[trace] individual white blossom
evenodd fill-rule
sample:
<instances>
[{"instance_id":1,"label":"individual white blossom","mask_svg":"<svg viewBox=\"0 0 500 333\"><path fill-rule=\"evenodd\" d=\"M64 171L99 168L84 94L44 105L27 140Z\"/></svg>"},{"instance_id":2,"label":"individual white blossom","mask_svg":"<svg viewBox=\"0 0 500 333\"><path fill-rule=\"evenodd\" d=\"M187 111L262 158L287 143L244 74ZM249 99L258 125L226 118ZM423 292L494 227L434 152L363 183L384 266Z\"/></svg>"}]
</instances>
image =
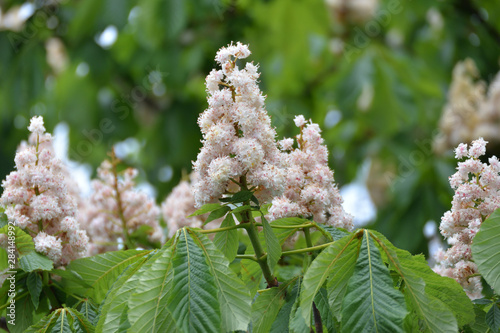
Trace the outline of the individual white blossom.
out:
<instances>
[{"instance_id":1,"label":"individual white blossom","mask_svg":"<svg viewBox=\"0 0 500 333\"><path fill-rule=\"evenodd\" d=\"M440 226L441 233L447 240L450 246L446 251L440 251L436 256L437 265L433 268L439 274L456 279L462 286L471 299L481 298L482 287L479 276L470 276L478 273L477 267L472 260L471 244L483 221L500 206L500 168L499 161L495 156L489 159L489 163L483 163L478 159L486 153L486 142L482 137L472 143L467 151L467 145L461 143L455 150L457 159L468 158L464 161L458 163L457 172L450 177L450 184L455 193L452 203L452 208L443 215Z\"/></svg>"},{"instance_id":2,"label":"individual white blossom","mask_svg":"<svg viewBox=\"0 0 500 333\"><path fill-rule=\"evenodd\" d=\"M46 133L42 117L33 117L28 128L32 133L28 142L22 142L16 154L15 161L17 171L12 171L2 183L3 191L0 201L0 205L5 208L5 212L9 220L29 234L34 237L35 249L53 260L56 266L65 265L74 259L81 257L85 254L88 241L88 237L75 219L77 212L77 202L72 193L76 192L71 186L67 176L68 172L62 162L54 157L51 134Z\"/></svg>"},{"instance_id":3,"label":"individual white blossom","mask_svg":"<svg viewBox=\"0 0 500 333\"><path fill-rule=\"evenodd\" d=\"M98 169L98 178L92 181L93 193L84 205L85 209L79 216L81 223L86 229L91 241L88 255L117 250L119 239L125 242L126 234L130 235L144 225L150 227L148 239L153 242L162 242L164 238L163 233L158 221L160 211L153 198L149 197L146 193L136 190L134 180L138 173L136 169L128 168L119 174L110 161L105 160Z\"/></svg>"},{"instance_id":4,"label":"individual white blossom","mask_svg":"<svg viewBox=\"0 0 500 333\"><path fill-rule=\"evenodd\" d=\"M232 44L220 49L215 58L221 69L212 71L206 78L206 85L208 96L208 107L200 116L198 121L203 137L203 146L194 164L194 170L199 176L194 185L194 196L197 207L209 202L214 202L230 189L242 177L246 177L247 184L256 188L255 194L262 203L269 201L272 196L282 194L284 187L285 172L282 157L275 140L276 132L271 126L270 119L264 107L264 98L257 84L259 75L257 66L247 62L241 69L237 61L250 55L249 47L238 42L236 45Z\"/></svg>"}]
</instances>

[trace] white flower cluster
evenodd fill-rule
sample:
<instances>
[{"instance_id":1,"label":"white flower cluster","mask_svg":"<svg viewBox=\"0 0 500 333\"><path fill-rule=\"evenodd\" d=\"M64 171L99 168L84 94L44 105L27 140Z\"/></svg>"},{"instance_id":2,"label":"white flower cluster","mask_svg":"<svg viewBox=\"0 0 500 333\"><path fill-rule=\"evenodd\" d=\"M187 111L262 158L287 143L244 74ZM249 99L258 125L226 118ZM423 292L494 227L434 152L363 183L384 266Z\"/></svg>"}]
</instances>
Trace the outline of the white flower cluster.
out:
<instances>
[{"instance_id":1,"label":"white flower cluster","mask_svg":"<svg viewBox=\"0 0 500 333\"><path fill-rule=\"evenodd\" d=\"M276 132L271 126L271 121L264 107L264 98L257 84L259 75L257 71L258 67L252 63L247 63L243 69L238 68L237 60L245 58L250 55L249 47L238 42L236 46L232 44L218 51L215 59L223 69L213 71L206 77L206 85L209 96L208 100L209 108L200 115L198 121L203 137L203 146L194 165L194 171L199 174L199 178L195 185L194 195L197 206L214 201L227 191L235 184L230 179L238 181L244 175L249 185L259 187L255 195L263 202L267 201L274 195L282 193L284 186L284 171L280 152L275 141Z\"/></svg>"},{"instance_id":2,"label":"white flower cluster","mask_svg":"<svg viewBox=\"0 0 500 333\"><path fill-rule=\"evenodd\" d=\"M326 4L336 19L342 21L346 20L350 23L358 24L363 23L368 20L375 16L375 12L378 6L378 0L325 0Z\"/></svg>"},{"instance_id":3,"label":"white flower cluster","mask_svg":"<svg viewBox=\"0 0 500 333\"><path fill-rule=\"evenodd\" d=\"M50 134L45 132L43 117L33 117L28 128L32 132L30 142L21 144L15 157L16 171L11 172L2 183L4 190L0 200L0 205L5 208L5 212L10 221L33 236L36 251L46 255L57 265L65 265L71 261L84 255L87 249L88 239L86 232L80 229L79 222L75 219L77 212L76 199L69 193L64 176L67 172L62 162L54 157Z\"/></svg>"},{"instance_id":4,"label":"white flower cluster","mask_svg":"<svg viewBox=\"0 0 500 333\"><path fill-rule=\"evenodd\" d=\"M307 122L302 115L295 117L295 125L300 128L300 134L296 137L298 148L293 149L294 140L290 138L278 142L282 149L291 153L284 155L287 159L286 189L283 195L273 199L271 208L269 210L269 219L274 220L278 218L296 216L308 217L314 216L314 221L351 230L353 229L352 216L344 211L342 207L342 198L334 182L334 175L328 164L328 151L321 136L321 131L318 125L311 122Z\"/></svg>"},{"instance_id":5,"label":"white flower cluster","mask_svg":"<svg viewBox=\"0 0 500 333\"><path fill-rule=\"evenodd\" d=\"M481 138L472 142L470 147L462 143L455 150L457 160L468 158L464 161L458 163L458 171L450 177L450 184L455 192L452 203L452 208L443 215L440 226L441 233L447 240L451 247L445 251L440 251L436 257L438 264L433 268L437 273L456 279L462 286L471 299L481 298L482 287L479 276L469 277L473 274L478 273L476 264L472 261L471 244L483 221L500 206L500 161L494 156L489 159L489 164L480 162L479 157L485 155L487 142Z\"/></svg>"},{"instance_id":6,"label":"white flower cluster","mask_svg":"<svg viewBox=\"0 0 500 333\"><path fill-rule=\"evenodd\" d=\"M473 60L467 59L457 64L453 71L453 76L448 98L448 102L444 109L439 125L441 134L437 138L434 147L438 153L442 153L449 149L456 147L459 143L472 141L474 138L483 137L490 142L500 145L500 131L497 130L500 125L500 74L499 72L486 91L486 83L479 80L479 72Z\"/></svg>"},{"instance_id":7,"label":"white flower cluster","mask_svg":"<svg viewBox=\"0 0 500 333\"><path fill-rule=\"evenodd\" d=\"M118 174L110 161L105 160L98 169L98 179L92 180L93 193L85 204L85 210L80 216L81 222L86 228L91 240L89 247L88 255L92 255L117 250L119 237L124 241L124 227L129 235L144 225L151 227L151 231L148 237L151 242L163 241L163 233L158 221L160 211L153 198L149 197L146 193L136 190L134 179L138 173L136 169L129 168Z\"/></svg>"}]
</instances>

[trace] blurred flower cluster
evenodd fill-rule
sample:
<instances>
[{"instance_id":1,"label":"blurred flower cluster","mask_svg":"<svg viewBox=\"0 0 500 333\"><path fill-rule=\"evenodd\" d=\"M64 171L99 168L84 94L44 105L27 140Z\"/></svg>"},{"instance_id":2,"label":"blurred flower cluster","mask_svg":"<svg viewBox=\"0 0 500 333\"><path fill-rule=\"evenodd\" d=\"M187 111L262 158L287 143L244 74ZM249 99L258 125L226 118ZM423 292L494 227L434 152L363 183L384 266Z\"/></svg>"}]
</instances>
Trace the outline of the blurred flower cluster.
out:
<instances>
[{"instance_id":1,"label":"blurred flower cluster","mask_svg":"<svg viewBox=\"0 0 500 333\"><path fill-rule=\"evenodd\" d=\"M445 107L439 124L440 134L436 139L434 146L435 152L442 153L456 146L462 142L469 142L478 137L482 137L495 145L500 145L500 131L498 131L500 124L500 73L498 73L487 89L486 83L479 79L479 72L476 65L472 59L467 59L462 62L457 63L453 71L453 76L448 97L448 102Z\"/></svg>"},{"instance_id":2,"label":"blurred flower cluster","mask_svg":"<svg viewBox=\"0 0 500 333\"><path fill-rule=\"evenodd\" d=\"M2 183L4 190L0 200L0 205L4 208L9 221L14 221L14 225L26 231L34 238L35 248L38 252L46 255L54 261L55 265L66 265L70 261L84 255L87 249L88 239L86 232L82 230L76 218L77 212L77 202L71 193L77 193L76 185L68 180L67 171L61 161L55 158L52 146L52 138L50 134L46 133L42 117L33 117L28 128L32 133L28 142L22 142L14 158L17 171L12 171Z\"/></svg>"},{"instance_id":3,"label":"blurred flower cluster","mask_svg":"<svg viewBox=\"0 0 500 333\"><path fill-rule=\"evenodd\" d=\"M127 168L121 172L117 171L118 160L112 155L112 161L105 160L98 169L98 178L92 181L93 193L86 203L79 216L82 224L88 232L91 242L89 246L89 255L111 251L119 249L120 240L126 248L133 248L134 244L130 239L131 235L142 227L147 235L150 242L160 242L164 239L163 232L158 222L160 211L153 198L149 197L146 193L136 190L134 180L139 172L133 168Z\"/></svg>"},{"instance_id":4,"label":"blurred flower cluster","mask_svg":"<svg viewBox=\"0 0 500 333\"><path fill-rule=\"evenodd\" d=\"M438 251L436 258L438 264L433 268L437 273L456 279L462 286L471 299L481 298L482 287L480 276L470 276L478 273L477 266L472 260L471 247L474 238L480 227L482 222L500 206L500 162L495 155L489 159L489 163L483 163L478 159L486 153L486 142L481 138L472 142L470 147L462 143L455 150L456 158L460 160L466 158L463 162L458 162L458 171L450 177L450 184L455 192L452 203L452 208L443 215L440 226L441 233L447 240L451 247L444 251Z\"/></svg>"}]
</instances>

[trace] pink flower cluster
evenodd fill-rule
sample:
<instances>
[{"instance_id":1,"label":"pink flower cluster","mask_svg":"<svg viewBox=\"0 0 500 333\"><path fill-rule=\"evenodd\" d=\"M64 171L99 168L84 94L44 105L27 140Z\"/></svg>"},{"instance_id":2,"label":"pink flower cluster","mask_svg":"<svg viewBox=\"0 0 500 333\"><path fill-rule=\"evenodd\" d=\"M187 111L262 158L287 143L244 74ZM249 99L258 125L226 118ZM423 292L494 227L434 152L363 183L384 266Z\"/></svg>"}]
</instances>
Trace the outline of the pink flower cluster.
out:
<instances>
[{"instance_id":1,"label":"pink flower cluster","mask_svg":"<svg viewBox=\"0 0 500 333\"><path fill-rule=\"evenodd\" d=\"M270 220L286 217L297 216L308 217L313 216L315 221L350 230L353 229L352 216L344 211L342 207L342 198L334 182L333 172L328 165L328 149L323 143L319 126L311 121L307 122L301 114L295 118L295 125L300 128L300 133L296 138L298 148L293 149L294 140L290 138L279 141L279 147L291 153L282 155L286 159L287 171L284 194L273 199L269 214Z\"/></svg>"},{"instance_id":2,"label":"pink flower cluster","mask_svg":"<svg viewBox=\"0 0 500 333\"><path fill-rule=\"evenodd\" d=\"M194 187L194 195L197 207L216 200L234 185L231 179L238 181L240 177L245 176L249 185L258 187L255 195L263 202L267 201L273 196L282 193L284 187L285 173L283 168L281 154L277 147L275 139L276 134L266 110L264 108L264 98L257 84L257 80L259 76L258 67L252 63L246 63L244 68L240 69L236 60L248 57L250 53L248 46L238 43L219 50L215 59L220 65L222 69L213 71L206 77L206 86L209 96L208 101L209 107L200 116L198 121L203 137L203 146L194 165L194 170L200 176Z\"/></svg>"},{"instance_id":3,"label":"pink flower cluster","mask_svg":"<svg viewBox=\"0 0 500 333\"><path fill-rule=\"evenodd\" d=\"M5 212L10 221L33 236L36 251L48 256L56 265L66 265L72 260L83 256L86 252L88 240L86 232L80 229L80 225L76 219L77 207L75 198L68 192L67 183L64 176L67 172L62 162L54 157L50 134L46 133L42 117L33 117L28 128L32 133L28 143L24 142L20 145L15 157L16 171L11 172L2 183L4 190L0 200L0 205L5 208Z\"/></svg>"},{"instance_id":4,"label":"pink flower cluster","mask_svg":"<svg viewBox=\"0 0 500 333\"><path fill-rule=\"evenodd\" d=\"M451 247L444 251L440 251L436 257L438 264L433 268L436 272L442 275L454 278L460 283L471 299L481 298L482 287L479 276L469 277L473 274L478 273L476 264L472 261L471 244L483 221L500 206L500 161L494 156L489 159L489 164L480 162L479 157L485 155L487 142L481 138L472 142L470 147L462 143L455 150L457 160L468 158L464 161L458 163L458 171L450 177L450 185L455 191L451 210L446 212L441 219L440 229L441 233L447 240Z\"/></svg>"},{"instance_id":5,"label":"pink flower cluster","mask_svg":"<svg viewBox=\"0 0 500 333\"><path fill-rule=\"evenodd\" d=\"M198 177L195 172L190 175L190 181L186 180L182 180L172 191L162 204L161 207L162 216L167 225L169 238L173 236L176 232L178 230L184 227L201 228L209 229L216 228L220 225L221 219L214 220L203 226L204 222L209 214L187 217L196 211L195 202L193 194L193 184Z\"/></svg>"},{"instance_id":6,"label":"pink flower cluster","mask_svg":"<svg viewBox=\"0 0 500 333\"><path fill-rule=\"evenodd\" d=\"M125 231L129 235L144 225L151 227L148 239L154 242L163 240L163 232L158 222L160 211L153 198L149 197L146 193L136 190L134 179L138 173L136 169L128 168L121 173L116 173L111 162L105 160L98 169L98 179L92 180L93 193L84 205L86 209L79 216L90 237L88 256L118 249L118 238L125 242Z\"/></svg>"}]
</instances>

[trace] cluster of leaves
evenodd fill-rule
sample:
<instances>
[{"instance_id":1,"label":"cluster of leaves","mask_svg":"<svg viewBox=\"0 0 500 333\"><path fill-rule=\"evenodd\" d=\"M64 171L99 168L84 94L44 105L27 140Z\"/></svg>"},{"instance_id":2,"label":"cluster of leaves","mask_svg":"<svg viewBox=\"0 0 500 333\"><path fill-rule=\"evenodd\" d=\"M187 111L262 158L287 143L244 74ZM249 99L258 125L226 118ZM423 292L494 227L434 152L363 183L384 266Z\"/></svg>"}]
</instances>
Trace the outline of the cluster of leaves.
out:
<instances>
[{"instance_id":1,"label":"cluster of leaves","mask_svg":"<svg viewBox=\"0 0 500 333\"><path fill-rule=\"evenodd\" d=\"M260 207L252 192L241 191L219 204L207 204L194 214L210 214L207 220L225 217L219 229L210 230L183 228L160 249L115 251L73 261L65 270L54 269L50 260L35 252L31 236L16 228L16 241L20 267L16 272L16 326L9 325L10 332L226 332L240 331L261 332L360 332L380 331L389 332L478 332L498 331L500 324L500 302L495 294L472 303L456 281L433 273L422 255L412 256L409 252L396 248L381 234L373 230L361 229L351 232L323 225L301 218L284 218L269 223L263 217L266 207ZM482 226L473 248L475 258L487 281L497 293L500 286L498 262L500 257L500 248L495 240L500 234L500 210ZM265 252L261 257L256 257L250 235L248 226L243 222L247 213L261 216L261 223L254 224L263 228L257 237ZM299 238L293 250L282 250L284 242L297 231L312 230L307 241ZM280 281L274 286L267 285L258 261L264 261ZM0 290L1 304L8 304L8 282ZM217 233L212 241L206 234L212 232ZM0 233L7 233L4 226Z\"/></svg>"}]
</instances>

